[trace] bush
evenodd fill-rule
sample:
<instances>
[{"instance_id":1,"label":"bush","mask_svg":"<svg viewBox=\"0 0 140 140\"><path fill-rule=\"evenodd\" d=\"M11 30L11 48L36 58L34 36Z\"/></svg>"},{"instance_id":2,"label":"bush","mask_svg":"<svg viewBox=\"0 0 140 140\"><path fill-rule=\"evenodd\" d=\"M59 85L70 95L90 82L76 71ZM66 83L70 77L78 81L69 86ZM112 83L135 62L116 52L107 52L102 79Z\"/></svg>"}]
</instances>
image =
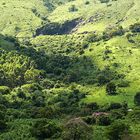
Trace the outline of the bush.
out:
<instances>
[{"instance_id":1,"label":"bush","mask_svg":"<svg viewBox=\"0 0 140 140\"><path fill-rule=\"evenodd\" d=\"M109 116L105 115L101 115L101 117L100 115L97 122L99 125L106 126L107 126L111 124L111 118L110 120Z\"/></svg>"},{"instance_id":2,"label":"bush","mask_svg":"<svg viewBox=\"0 0 140 140\"><path fill-rule=\"evenodd\" d=\"M140 23L135 23L135 24L130 26L130 29L133 33L140 32Z\"/></svg>"},{"instance_id":3,"label":"bush","mask_svg":"<svg viewBox=\"0 0 140 140\"><path fill-rule=\"evenodd\" d=\"M93 103L88 103L86 106L86 107L92 109L90 110L95 110L99 109L99 105L95 102L91 102Z\"/></svg>"},{"instance_id":4,"label":"bush","mask_svg":"<svg viewBox=\"0 0 140 140\"><path fill-rule=\"evenodd\" d=\"M134 103L139 106L140 106L140 92L137 92L134 98Z\"/></svg>"},{"instance_id":5,"label":"bush","mask_svg":"<svg viewBox=\"0 0 140 140\"><path fill-rule=\"evenodd\" d=\"M64 140L91 140L92 138L92 134L93 136L92 131L93 131L91 127L86 124L83 120L79 118L74 118L76 119L72 119L67 122L64 128L63 139Z\"/></svg>"},{"instance_id":6,"label":"bush","mask_svg":"<svg viewBox=\"0 0 140 140\"><path fill-rule=\"evenodd\" d=\"M116 85L112 82L111 82L107 84L106 88L106 92L110 95L116 95L117 94L116 91Z\"/></svg>"},{"instance_id":7,"label":"bush","mask_svg":"<svg viewBox=\"0 0 140 140\"><path fill-rule=\"evenodd\" d=\"M86 116L88 117L84 117L82 118L84 122L85 122L90 125L92 125L96 123L96 119L92 116Z\"/></svg>"},{"instance_id":8,"label":"bush","mask_svg":"<svg viewBox=\"0 0 140 140\"><path fill-rule=\"evenodd\" d=\"M124 134L125 136L126 132L127 134L131 131L128 130L130 129L129 125L126 124L121 121L117 121L115 122L109 126L106 133L109 139L110 140L121 140Z\"/></svg>"},{"instance_id":9,"label":"bush","mask_svg":"<svg viewBox=\"0 0 140 140\"><path fill-rule=\"evenodd\" d=\"M116 71L111 70L108 66L106 67L102 70L100 71L97 77L97 78L99 85L103 85L108 83L112 80L114 79L118 79L118 75L119 76Z\"/></svg>"},{"instance_id":10,"label":"bush","mask_svg":"<svg viewBox=\"0 0 140 140\"><path fill-rule=\"evenodd\" d=\"M133 121L139 121L140 119L140 109L138 108L136 108L128 114L128 117Z\"/></svg>"},{"instance_id":11,"label":"bush","mask_svg":"<svg viewBox=\"0 0 140 140\"><path fill-rule=\"evenodd\" d=\"M90 2L88 1L86 1L85 4L86 5L90 4Z\"/></svg>"},{"instance_id":12,"label":"bush","mask_svg":"<svg viewBox=\"0 0 140 140\"><path fill-rule=\"evenodd\" d=\"M118 103L111 103L109 107L109 110L122 108L122 104Z\"/></svg>"},{"instance_id":13,"label":"bush","mask_svg":"<svg viewBox=\"0 0 140 140\"><path fill-rule=\"evenodd\" d=\"M5 121L1 120L0 121L0 132L3 132L7 127L7 125Z\"/></svg>"},{"instance_id":14,"label":"bush","mask_svg":"<svg viewBox=\"0 0 140 140\"><path fill-rule=\"evenodd\" d=\"M0 94L6 94L10 93L10 88L6 86L0 86Z\"/></svg>"},{"instance_id":15,"label":"bush","mask_svg":"<svg viewBox=\"0 0 140 140\"><path fill-rule=\"evenodd\" d=\"M101 3L107 3L111 0L100 0Z\"/></svg>"},{"instance_id":16,"label":"bush","mask_svg":"<svg viewBox=\"0 0 140 140\"><path fill-rule=\"evenodd\" d=\"M78 10L75 5L71 5L71 7L69 7L69 12L73 12L78 11Z\"/></svg>"},{"instance_id":17,"label":"bush","mask_svg":"<svg viewBox=\"0 0 140 140\"><path fill-rule=\"evenodd\" d=\"M126 117L126 111L128 110L120 109L113 109L115 110L111 110L110 114L111 112L110 116L113 122L114 121L117 119L122 119L125 115Z\"/></svg>"},{"instance_id":18,"label":"bush","mask_svg":"<svg viewBox=\"0 0 140 140\"><path fill-rule=\"evenodd\" d=\"M60 133L61 133L61 129L60 127L56 125L57 124L50 120L41 120L36 122L31 130L32 135L38 138L39 139L52 138L52 137L54 138L59 137Z\"/></svg>"},{"instance_id":19,"label":"bush","mask_svg":"<svg viewBox=\"0 0 140 140\"><path fill-rule=\"evenodd\" d=\"M87 40L85 41L90 43L100 41L102 39L99 37L100 36L94 33L91 33L93 34L88 35L86 39Z\"/></svg>"},{"instance_id":20,"label":"bush","mask_svg":"<svg viewBox=\"0 0 140 140\"><path fill-rule=\"evenodd\" d=\"M125 32L123 28L121 27L123 26L118 26L120 27L110 27L106 29L103 33L103 38L104 40L108 40L113 37L116 36L120 36L124 35Z\"/></svg>"},{"instance_id":21,"label":"bush","mask_svg":"<svg viewBox=\"0 0 140 140\"><path fill-rule=\"evenodd\" d=\"M130 85L129 81L127 81L121 80L118 85L118 87L129 87Z\"/></svg>"}]
</instances>

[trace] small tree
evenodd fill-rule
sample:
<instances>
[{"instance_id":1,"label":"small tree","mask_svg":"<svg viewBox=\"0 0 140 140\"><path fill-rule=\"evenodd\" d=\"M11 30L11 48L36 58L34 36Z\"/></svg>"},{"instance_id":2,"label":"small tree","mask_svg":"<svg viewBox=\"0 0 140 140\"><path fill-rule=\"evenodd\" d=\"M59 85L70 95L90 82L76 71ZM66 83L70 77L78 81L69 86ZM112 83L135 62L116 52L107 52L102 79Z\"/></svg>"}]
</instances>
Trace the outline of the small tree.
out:
<instances>
[{"instance_id":1,"label":"small tree","mask_svg":"<svg viewBox=\"0 0 140 140\"><path fill-rule=\"evenodd\" d=\"M134 98L134 103L139 106L140 106L140 92L137 92Z\"/></svg>"},{"instance_id":2,"label":"small tree","mask_svg":"<svg viewBox=\"0 0 140 140\"><path fill-rule=\"evenodd\" d=\"M123 136L129 134L130 130L129 132L129 125L126 124L121 121L117 121L115 122L108 127L107 132L106 132L109 139L110 140L121 140Z\"/></svg>"},{"instance_id":3,"label":"small tree","mask_svg":"<svg viewBox=\"0 0 140 140\"><path fill-rule=\"evenodd\" d=\"M111 82L107 84L106 88L106 92L110 95L115 95L116 93L116 85L112 82Z\"/></svg>"},{"instance_id":4,"label":"small tree","mask_svg":"<svg viewBox=\"0 0 140 140\"><path fill-rule=\"evenodd\" d=\"M76 119L72 119L69 121L68 122L65 126L64 132L63 135L63 140L91 140L92 138L92 130L93 132L92 128L87 125L87 123L85 123L82 119L78 118L74 118Z\"/></svg>"},{"instance_id":5,"label":"small tree","mask_svg":"<svg viewBox=\"0 0 140 140\"><path fill-rule=\"evenodd\" d=\"M75 5L71 5L70 9L69 7L69 12L73 12L78 11L78 10Z\"/></svg>"},{"instance_id":6,"label":"small tree","mask_svg":"<svg viewBox=\"0 0 140 140\"><path fill-rule=\"evenodd\" d=\"M57 124L50 120L41 120L36 122L31 130L32 135L38 138L38 139L42 139L54 137L59 137L60 131L61 133L61 129L60 127L56 125Z\"/></svg>"}]
</instances>

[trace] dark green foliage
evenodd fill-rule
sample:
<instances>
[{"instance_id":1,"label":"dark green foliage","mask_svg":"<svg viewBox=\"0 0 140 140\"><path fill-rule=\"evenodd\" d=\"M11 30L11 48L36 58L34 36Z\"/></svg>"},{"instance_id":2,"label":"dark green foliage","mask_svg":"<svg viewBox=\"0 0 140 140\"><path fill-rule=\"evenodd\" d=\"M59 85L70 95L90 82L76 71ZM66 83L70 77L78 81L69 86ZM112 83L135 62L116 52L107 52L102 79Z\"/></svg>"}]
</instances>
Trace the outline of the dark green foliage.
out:
<instances>
[{"instance_id":1,"label":"dark green foliage","mask_svg":"<svg viewBox=\"0 0 140 140\"><path fill-rule=\"evenodd\" d=\"M87 5L91 3L88 1L85 2L86 6Z\"/></svg>"},{"instance_id":2,"label":"dark green foliage","mask_svg":"<svg viewBox=\"0 0 140 140\"><path fill-rule=\"evenodd\" d=\"M135 24L130 26L130 30L134 33L140 32L140 23L135 23Z\"/></svg>"},{"instance_id":3,"label":"dark green foliage","mask_svg":"<svg viewBox=\"0 0 140 140\"><path fill-rule=\"evenodd\" d=\"M96 123L96 118L92 116L86 116L88 117L84 117L82 118L84 122L85 122L90 125L92 125Z\"/></svg>"},{"instance_id":4,"label":"dark green foliage","mask_svg":"<svg viewBox=\"0 0 140 140\"><path fill-rule=\"evenodd\" d=\"M129 87L130 86L130 82L128 81L121 80L118 84L118 87Z\"/></svg>"},{"instance_id":5,"label":"dark green foliage","mask_svg":"<svg viewBox=\"0 0 140 140\"><path fill-rule=\"evenodd\" d=\"M69 12L74 12L78 11L78 10L75 5L71 5L71 7L69 7Z\"/></svg>"},{"instance_id":6,"label":"dark green foliage","mask_svg":"<svg viewBox=\"0 0 140 140\"><path fill-rule=\"evenodd\" d=\"M134 98L134 101L136 105L140 106L140 92L137 92Z\"/></svg>"},{"instance_id":7,"label":"dark green foliage","mask_svg":"<svg viewBox=\"0 0 140 140\"><path fill-rule=\"evenodd\" d=\"M63 136L63 140L90 140L92 139L93 131L91 127L86 124L83 120L79 118L74 118L76 119L72 119L67 122L64 128Z\"/></svg>"},{"instance_id":8,"label":"dark green foliage","mask_svg":"<svg viewBox=\"0 0 140 140\"><path fill-rule=\"evenodd\" d=\"M126 116L127 112L127 110L122 108L118 109L111 110L110 115L110 119L111 117L112 121L114 121L118 119L122 119Z\"/></svg>"},{"instance_id":9,"label":"dark green foliage","mask_svg":"<svg viewBox=\"0 0 140 140\"><path fill-rule=\"evenodd\" d=\"M118 103L111 103L109 107L109 110L122 108L122 104Z\"/></svg>"},{"instance_id":10,"label":"dark green foliage","mask_svg":"<svg viewBox=\"0 0 140 140\"><path fill-rule=\"evenodd\" d=\"M79 21L79 19L75 19L71 21L67 21L61 24L59 23L53 22L55 23L47 23L46 25L42 27L37 29L36 31L36 35L34 36L37 36L41 34L44 35L58 35L69 34L72 30L77 25Z\"/></svg>"},{"instance_id":11,"label":"dark green foliage","mask_svg":"<svg viewBox=\"0 0 140 140\"><path fill-rule=\"evenodd\" d=\"M0 120L0 132L2 132L7 128L7 124L4 122L6 121Z\"/></svg>"},{"instance_id":12,"label":"dark green foliage","mask_svg":"<svg viewBox=\"0 0 140 140\"><path fill-rule=\"evenodd\" d=\"M57 117L55 116L60 116L61 115L61 111L58 107L50 106L46 106L44 107L32 107L32 109L29 108L27 112L28 112L29 116L32 118L46 118L51 119Z\"/></svg>"},{"instance_id":13,"label":"dark green foliage","mask_svg":"<svg viewBox=\"0 0 140 140\"><path fill-rule=\"evenodd\" d=\"M97 124L104 126L107 126L111 124L111 120L109 116L107 115L100 115L98 118Z\"/></svg>"},{"instance_id":14,"label":"dark green foliage","mask_svg":"<svg viewBox=\"0 0 140 140\"><path fill-rule=\"evenodd\" d=\"M111 0L98 0L102 3L107 3Z\"/></svg>"},{"instance_id":15,"label":"dark green foliage","mask_svg":"<svg viewBox=\"0 0 140 140\"><path fill-rule=\"evenodd\" d=\"M106 29L103 33L102 39L103 38L104 40L108 40L115 36L120 36L124 35L125 32L122 26L118 26L120 27L110 27Z\"/></svg>"},{"instance_id":16,"label":"dark green foliage","mask_svg":"<svg viewBox=\"0 0 140 140\"><path fill-rule=\"evenodd\" d=\"M107 135L109 139L110 140L121 140L124 134L125 135L129 133L129 126L121 121L116 121L112 124L110 124L112 125L108 127L107 131Z\"/></svg>"},{"instance_id":17,"label":"dark green foliage","mask_svg":"<svg viewBox=\"0 0 140 140\"><path fill-rule=\"evenodd\" d=\"M90 103L86 104L86 107L91 109L93 111L99 109L99 105L95 102Z\"/></svg>"},{"instance_id":18,"label":"dark green foliage","mask_svg":"<svg viewBox=\"0 0 140 140\"><path fill-rule=\"evenodd\" d=\"M129 112L128 117L133 121L138 122L140 119L140 111L139 107L137 108L131 109L133 110Z\"/></svg>"},{"instance_id":19,"label":"dark green foliage","mask_svg":"<svg viewBox=\"0 0 140 140\"><path fill-rule=\"evenodd\" d=\"M6 116L6 110L5 106L1 105L0 106L0 133L6 130L7 129Z\"/></svg>"},{"instance_id":20,"label":"dark green foliage","mask_svg":"<svg viewBox=\"0 0 140 140\"><path fill-rule=\"evenodd\" d=\"M32 61L27 57L19 54L15 52L10 52L2 51L1 49L0 54L0 65L1 69L0 76L0 84L2 85L6 85L10 87L15 87L13 86L24 84L22 83L26 82L24 78L24 73L25 75L26 71L30 69L30 68L35 66L35 63ZM10 71L11 68L12 71ZM9 68L10 66L10 69Z\"/></svg>"},{"instance_id":21,"label":"dark green foliage","mask_svg":"<svg viewBox=\"0 0 140 140\"><path fill-rule=\"evenodd\" d=\"M114 71L108 67L105 67L104 69L100 71L97 77L97 78L99 85L103 85L108 83L115 79L119 79L120 78L116 71Z\"/></svg>"},{"instance_id":22,"label":"dark green foliage","mask_svg":"<svg viewBox=\"0 0 140 140\"><path fill-rule=\"evenodd\" d=\"M39 120L41 121L37 121L34 125L31 131L32 135L38 138L39 139L51 138L55 138L59 137L60 133L61 133L61 129L60 127L56 125L56 123L50 120Z\"/></svg>"},{"instance_id":23,"label":"dark green foliage","mask_svg":"<svg viewBox=\"0 0 140 140\"><path fill-rule=\"evenodd\" d=\"M89 34L86 39L86 41L90 43L100 41L101 39L99 35L94 33L90 34Z\"/></svg>"},{"instance_id":24,"label":"dark green foliage","mask_svg":"<svg viewBox=\"0 0 140 140\"><path fill-rule=\"evenodd\" d=\"M44 97L42 92L38 90L37 90L35 91L34 92L32 98L32 104L35 106L40 107L45 106L45 97Z\"/></svg>"},{"instance_id":25,"label":"dark green foliage","mask_svg":"<svg viewBox=\"0 0 140 140\"><path fill-rule=\"evenodd\" d=\"M10 93L10 88L6 86L0 86L0 94L6 94Z\"/></svg>"},{"instance_id":26,"label":"dark green foliage","mask_svg":"<svg viewBox=\"0 0 140 140\"><path fill-rule=\"evenodd\" d=\"M115 83L111 82L107 84L106 88L106 92L110 95L116 95L117 94L116 90L116 86Z\"/></svg>"},{"instance_id":27,"label":"dark green foliage","mask_svg":"<svg viewBox=\"0 0 140 140\"><path fill-rule=\"evenodd\" d=\"M78 108L79 111L79 103L81 99L85 98L86 94L85 93L81 93L78 89L72 89L74 90L63 91L63 92L59 94L55 97L54 98L50 103L51 104L55 105L54 104L54 103L61 108L62 112L65 113L71 113L75 112L76 113Z\"/></svg>"}]
</instances>

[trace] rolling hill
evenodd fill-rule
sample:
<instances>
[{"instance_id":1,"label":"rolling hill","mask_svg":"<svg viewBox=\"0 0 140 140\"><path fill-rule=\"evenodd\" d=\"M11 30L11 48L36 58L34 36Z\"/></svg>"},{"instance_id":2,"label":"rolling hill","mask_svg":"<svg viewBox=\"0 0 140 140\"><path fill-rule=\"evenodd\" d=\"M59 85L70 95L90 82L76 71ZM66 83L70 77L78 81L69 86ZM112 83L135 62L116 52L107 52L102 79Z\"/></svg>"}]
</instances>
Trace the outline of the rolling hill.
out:
<instances>
[{"instance_id":1,"label":"rolling hill","mask_svg":"<svg viewBox=\"0 0 140 140\"><path fill-rule=\"evenodd\" d=\"M139 140L140 132L140 75L140 0L46 0L0 0L0 81L0 139L3 140L34 140L38 139L61 140L117 140L122 139Z\"/></svg>"}]
</instances>

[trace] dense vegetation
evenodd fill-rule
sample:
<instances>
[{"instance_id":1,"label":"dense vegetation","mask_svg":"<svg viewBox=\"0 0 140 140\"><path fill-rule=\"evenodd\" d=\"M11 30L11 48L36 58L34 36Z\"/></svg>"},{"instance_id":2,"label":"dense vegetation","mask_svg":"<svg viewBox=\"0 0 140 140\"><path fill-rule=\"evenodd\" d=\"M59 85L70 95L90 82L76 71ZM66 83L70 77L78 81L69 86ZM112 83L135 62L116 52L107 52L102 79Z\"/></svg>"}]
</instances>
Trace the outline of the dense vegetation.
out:
<instances>
[{"instance_id":1,"label":"dense vegetation","mask_svg":"<svg viewBox=\"0 0 140 140\"><path fill-rule=\"evenodd\" d=\"M125 1L119 0L62 0L22 0L24 1L15 0L11 1L7 0L0 0L1 7L0 12L4 14L0 16L1 21L0 28L0 120L0 140L43 140L47 139L52 140L130 140L139 140L140 134L140 87L139 89L140 79L139 77L140 73L140 21L139 16L140 12L139 4L139 0L129 0Z\"/></svg>"}]
</instances>

